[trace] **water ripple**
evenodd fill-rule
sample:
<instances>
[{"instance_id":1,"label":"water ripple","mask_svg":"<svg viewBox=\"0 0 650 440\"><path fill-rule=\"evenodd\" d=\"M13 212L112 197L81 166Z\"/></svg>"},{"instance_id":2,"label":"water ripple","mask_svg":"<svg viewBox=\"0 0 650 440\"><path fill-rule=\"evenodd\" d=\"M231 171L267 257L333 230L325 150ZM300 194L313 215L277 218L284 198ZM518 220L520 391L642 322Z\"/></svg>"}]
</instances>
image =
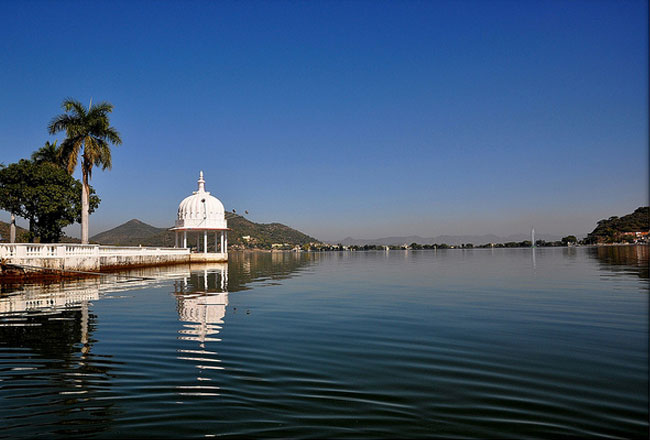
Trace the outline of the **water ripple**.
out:
<instances>
[{"instance_id":1,"label":"water ripple","mask_svg":"<svg viewBox=\"0 0 650 440\"><path fill-rule=\"evenodd\" d=\"M0 417L3 421L2 437L149 437L418 438L543 438L584 437L631 438L648 436L648 286L638 282L640 265L618 266L617 260L602 260L599 253L539 250L533 269L521 250L495 252L346 253L234 257L227 272L223 266L166 278L151 285L128 286L133 295L121 296L107 286L72 286L70 295L53 289L12 294L0 303L33 307L23 312L0 313ZM47 310L33 309L34 304L49 304ZM49 307L57 301L65 307Z\"/></svg>"}]
</instances>

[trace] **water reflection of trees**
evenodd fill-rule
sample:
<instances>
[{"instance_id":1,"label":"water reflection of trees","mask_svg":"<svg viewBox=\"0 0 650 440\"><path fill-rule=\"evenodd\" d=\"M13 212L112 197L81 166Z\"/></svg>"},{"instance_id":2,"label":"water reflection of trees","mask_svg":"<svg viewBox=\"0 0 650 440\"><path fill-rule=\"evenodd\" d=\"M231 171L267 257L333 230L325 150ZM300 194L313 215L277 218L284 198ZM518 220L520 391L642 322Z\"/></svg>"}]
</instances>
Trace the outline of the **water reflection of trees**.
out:
<instances>
[{"instance_id":1,"label":"water reflection of trees","mask_svg":"<svg viewBox=\"0 0 650 440\"><path fill-rule=\"evenodd\" d=\"M234 252L229 254L229 275L228 290L232 292L249 289L246 285L253 282L272 282L292 277L302 270L314 263L319 256L319 253L295 252Z\"/></svg>"},{"instance_id":2,"label":"water reflection of trees","mask_svg":"<svg viewBox=\"0 0 650 440\"><path fill-rule=\"evenodd\" d=\"M0 297L0 391L4 416L3 429L4 434L11 435L13 428L34 436L40 434L39 425L56 425L58 434L93 434L103 431L109 427L115 415L113 404L108 401L99 402L94 399L98 393L105 392L110 385L110 373L114 365L109 356L96 356L91 352L95 341L92 337L97 325L97 316L89 312L89 301L99 299L99 280L86 280L77 282L40 286L34 286Z\"/></svg>"},{"instance_id":3,"label":"water reflection of trees","mask_svg":"<svg viewBox=\"0 0 650 440\"><path fill-rule=\"evenodd\" d=\"M217 342L224 322L229 292L247 289L246 285L251 282L280 280L290 277L311 264L317 257L313 253L231 253L229 264L210 267L184 265L134 270L97 278L44 285L23 285L1 286L0 301L0 412L3 422L2 433L7 436L28 437L42 434L94 436L108 430L121 415L119 400L109 398L120 365L109 355L99 355L92 352L97 341L93 338L101 318L92 313L92 302L119 291L144 288L174 281L178 317L182 323L178 339L182 341L177 357L193 363L197 369L197 382L180 384L178 394L211 395L219 388L210 385L211 375L221 369L217 354L205 345Z\"/></svg>"},{"instance_id":4,"label":"water reflection of trees","mask_svg":"<svg viewBox=\"0 0 650 440\"><path fill-rule=\"evenodd\" d=\"M649 259L648 246L642 245L634 246L601 246L588 249L588 254L593 258L597 260L602 267L615 272L620 272L633 273L642 278L649 278Z\"/></svg>"}]
</instances>

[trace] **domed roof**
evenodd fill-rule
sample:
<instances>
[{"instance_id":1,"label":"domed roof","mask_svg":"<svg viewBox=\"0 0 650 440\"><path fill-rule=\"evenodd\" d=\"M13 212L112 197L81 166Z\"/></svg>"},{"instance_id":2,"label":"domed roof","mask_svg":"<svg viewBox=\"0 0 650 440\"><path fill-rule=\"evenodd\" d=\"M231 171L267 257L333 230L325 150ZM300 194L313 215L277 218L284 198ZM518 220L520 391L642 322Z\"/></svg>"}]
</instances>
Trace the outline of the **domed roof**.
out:
<instances>
[{"instance_id":1,"label":"domed roof","mask_svg":"<svg viewBox=\"0 0 650 440\"><path fill-rule=\"evenodd\" d=\"M185 198L180 204L178 210L176 224L176 228L191 229L223 229L227 228L224 207L220 200L210 194L210 192L205 191L205 181L203 178L203 173L201 170L198 182L198 190L191 195Z\"/></svg>"}]
</instances>

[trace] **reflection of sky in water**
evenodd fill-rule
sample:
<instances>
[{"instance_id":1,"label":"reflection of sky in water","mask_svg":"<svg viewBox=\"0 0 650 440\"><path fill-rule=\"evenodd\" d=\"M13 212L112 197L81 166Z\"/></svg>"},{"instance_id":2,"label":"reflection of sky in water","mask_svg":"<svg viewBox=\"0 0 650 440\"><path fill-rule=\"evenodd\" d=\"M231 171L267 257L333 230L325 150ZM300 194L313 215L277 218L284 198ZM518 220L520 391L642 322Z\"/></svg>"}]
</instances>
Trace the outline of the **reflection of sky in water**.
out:
<instances>
[{"instance_id":1,"label":"reflection of sky in water","mask_svg":"<svg viewBox=\"0 0 650 440\"><path fill-rule=\"evenodd\" d=\"M151 418L151 407L165 406L166 397L150 399L153 392L174 395L174 404L188 403L199 395L203 399L219 395L223 369L217 349L228 303L228 291L248 289L247 284L260 280L285 279L315 257L286 254L235 256L231 259L237 275L229 280L227 264L183 265L142 268L85 279L42 285L0 285L0 419L4 420L3 433L30 437L36 435L89 435L102 432L125 422L116 422L122 417L133 419L144 411ZM176 306L170 308L165 298L171 297ZM143 400L150 402L144 406L138 404Z\"/></svg>"},{"instance_id":2,"label":"reflection of sky in water","mask_svg":"<svg viewBox=\"0 0 650 440\"><path fill-rule=\"evenodd\" d=\"M552 433L578 436L595 432L631 438L647 425L647 279L647 247L562 248L316 253L233 254L229 265L183 266L144 269L94 279L43 286L14 286L0 296L0 415L4 436L17 437L65 435L114 437L120 433L143 437L222 435L296 437L366 435L373 438L400 435L425 437L432 434L424 420L443 420L441 435L497 437L502 428L485 421L501 419L516 436L551 437Z\"/></svg>"}]
</instances>

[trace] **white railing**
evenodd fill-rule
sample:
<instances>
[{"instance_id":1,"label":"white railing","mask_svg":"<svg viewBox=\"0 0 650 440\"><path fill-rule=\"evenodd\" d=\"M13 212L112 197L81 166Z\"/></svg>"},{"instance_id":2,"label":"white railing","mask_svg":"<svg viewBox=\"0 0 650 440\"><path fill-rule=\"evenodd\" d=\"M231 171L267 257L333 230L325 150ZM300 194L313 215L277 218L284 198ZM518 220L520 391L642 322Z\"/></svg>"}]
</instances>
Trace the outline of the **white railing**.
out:
<instances>
[{"instance_id":1,"label":"white railing","mask_svg":"<svg viewBox=\"0 0 650 440\"><path fill-rule=\"evenodd\" d=\"M15 257L16 253L16 245L12 244L0 244L0 259L5 259Z\"/></svg>"},{"instance_id":2,"label":"white railing","mask_svg":"<svg viewBox=\"0 0 650 440\"><path fill-rule=\"evenodd\" d=\"M189 248L154 247L137 247L115 246L100 246L99 251L101 256L112 256L147 255L183 255L191 253Z\"/></svg>"},{"instance_id":3,"label":"white railing","mask_svg":"<svg viewBox=\"0 0 650 440\"><path fill-rule=\"evenodd\" d=\"M71 244L67 243L59 244L14 243L16 244L0 244L0 258L7 259L53 258L83 257L114 256L147 255L180 255L189 254L190 250L186 248L152 247L132 247Z\"/></svg>"},{"instance_id":4,"label":"white railing","mask_svg":"<svg viewBox=\"0 0 650 440\"><path fill-rule=\"evenodd\" d=\"M98 256L100 245L68 244L57 244L54 246L57 246L63 254L58 256L66 257L89 256Z\"/></svg>"}]
</instances>

